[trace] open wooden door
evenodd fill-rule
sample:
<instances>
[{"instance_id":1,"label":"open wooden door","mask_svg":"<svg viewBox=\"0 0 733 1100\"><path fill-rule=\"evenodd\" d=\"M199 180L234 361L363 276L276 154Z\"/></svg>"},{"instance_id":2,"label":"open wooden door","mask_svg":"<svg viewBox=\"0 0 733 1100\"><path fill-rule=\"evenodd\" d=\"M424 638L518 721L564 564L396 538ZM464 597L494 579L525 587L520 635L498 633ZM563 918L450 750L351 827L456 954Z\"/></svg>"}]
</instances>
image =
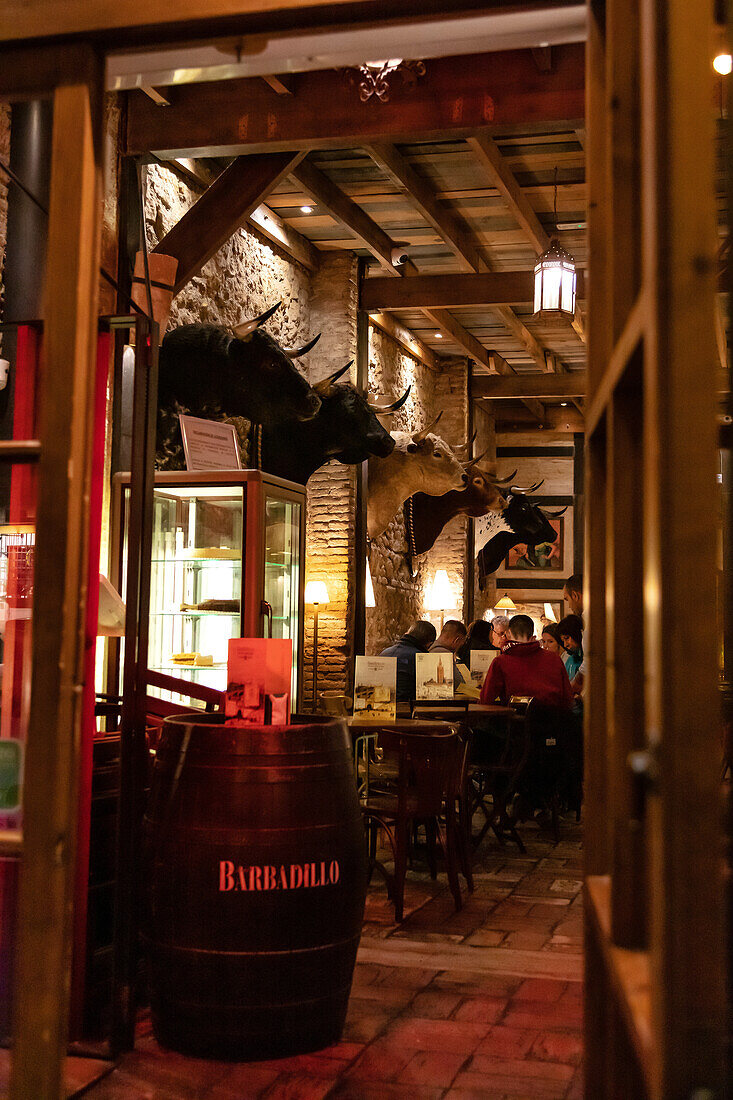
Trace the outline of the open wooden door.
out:
<instances>
[{"instance_id":1,"label":"open wooden door","mask_svg":"<svg viewBox=\"0 0 733 1100\"><path fill-rule=\"evenodd\" d=\"M711 2L691 0L589 0L588 79L590 280L587 466L588 687L586 745L586 998L587 1098L722 1098L725 1088L725 962L720 777L721 746L716 613L716 553L719 506L716 474L715 217Z\"/></svg>"}]
</instances>

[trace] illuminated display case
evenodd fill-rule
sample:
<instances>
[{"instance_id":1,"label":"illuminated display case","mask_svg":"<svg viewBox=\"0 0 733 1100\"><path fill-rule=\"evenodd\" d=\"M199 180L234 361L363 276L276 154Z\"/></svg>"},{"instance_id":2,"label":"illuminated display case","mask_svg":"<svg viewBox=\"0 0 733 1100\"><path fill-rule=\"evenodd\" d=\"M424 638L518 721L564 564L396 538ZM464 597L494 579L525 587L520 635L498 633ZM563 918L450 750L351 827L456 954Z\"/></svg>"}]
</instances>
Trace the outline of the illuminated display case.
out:
<instances>
[{"instance_id":1,"label":"illuminated display case","mask_svg":"<svg viewBox=\"0 0 733 1100\"><path fill-rule=\"evenodd\" d=\"M301 694L299 672L303 630L303 557L305 534L305 494L302 487L256 470L215 473L163 472L155 475L154 489L148 663L150 670L224 691L227 681L226 664L229 638L241 637L291 638L293 643L292 709L296 709ZM130 481L128 473L115 476L115 518L113 576L124 599L127 511Z\"/></svg>"}]
</instances>

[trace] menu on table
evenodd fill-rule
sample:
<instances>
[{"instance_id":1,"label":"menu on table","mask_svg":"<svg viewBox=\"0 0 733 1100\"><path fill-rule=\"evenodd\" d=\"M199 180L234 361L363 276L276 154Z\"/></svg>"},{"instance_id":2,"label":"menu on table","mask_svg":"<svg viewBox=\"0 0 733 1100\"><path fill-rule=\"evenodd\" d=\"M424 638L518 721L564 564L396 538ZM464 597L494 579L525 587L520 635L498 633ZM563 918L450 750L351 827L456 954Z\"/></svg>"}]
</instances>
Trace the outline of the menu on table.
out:
<instances>
[{"instance_id":1,"label":"menu on table","mask_svg":"<svg viewBox=\"0 0 733 1100\"><path fill-rule=\"evenodd\" d=\"M396 720L396 679L397 659L393 657L377 657L357 656L355 667L354 700L354 717L377 719L392 722Z\"/></svg>"},{"instance_id":2,"label":"menu on table","mask_svg":"<svg viewBox=\"0 0 733 1100\"><path fill-rule=\"evenodd\" d=\"M472 677L477 686L481 688L492 662L498 654L498 650L472 650L470 654L470 669Z\"/></svg>"},{"instance_id":3,"label":"menu on table","mask_svg":"<svg viewBox=\"0 0 733 1100\"><path fill-rule=\"evenodd\" d=\"M430 701L452 699L454 694L454 675L453 658L450 653L436 652L422 654L416 654L416 701Z\"/></svg>"},{"instance_id":4,"label":"menu on table","mask_svg":"<svg viewBox=\"0 0 733 1100\"><path fill-rule=\"evenodd\" d=\"M290 695L292 660L292 639L239 638L229 640L227 687L225 701L225 724L286 725L290 720Z\"/></svg>"}]
</instances>

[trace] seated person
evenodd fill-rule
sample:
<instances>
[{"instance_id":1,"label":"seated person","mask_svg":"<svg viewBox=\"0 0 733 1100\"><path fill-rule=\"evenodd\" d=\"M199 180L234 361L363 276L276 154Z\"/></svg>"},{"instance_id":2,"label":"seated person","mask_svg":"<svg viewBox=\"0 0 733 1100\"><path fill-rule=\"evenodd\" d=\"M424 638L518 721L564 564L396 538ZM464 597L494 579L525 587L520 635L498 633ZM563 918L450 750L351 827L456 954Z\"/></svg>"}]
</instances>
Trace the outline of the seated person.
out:
<instances>
[{"instance_id":1,"label":"seated person","mask_svg":"<svg viewBox=\"0 0 733 1100\"><path fill-rule=\"evenodd\" d=\"M396 698L398 702L409 702L415 699L416 687L415 654L428 652L436 637L435 627L429 621L416 621L396 643L383 650L380 656L397 657L397 673Z\"/></svg>"},{"instance_id":2,"label":"seated person","mask_svg":"<svg viewBox=\"0 0 733 1100\"><path fill-rule=\"evenodd\" d=\"M579 616L571 614L561 620L557 627L561 642L567 654L566 667L571 682L575 679L583 662L583 624Z\"/></svg>"},{"instance_id":3,"label":"seated person","mask_svg":"<svg viewBox=\"0 0 733 1100\"><path fill-rule=\"evenodd\" d=\"M452 653L454 660L454 693L465 683L467 671L464 664L462 671L456 655L465 642L467 633L464 624L456 620L449 620L444 623L441 633L430 648L430 652L441 652Z\"/></svg>"},{"instance_id":4,"label":"seated person","mask_svg":"<svg viewBox=\"0 0 733 1100\"><path fill-rule=\"evenodd\" d=\"M481 694L481 703L488 704L498 701L505 705L513 695L529 696L544 704L570 710L573 705L573 696L567 672L559 656L543 649L534 637L534 625L530 616L519 614L510 618L507 635L510 643L494 660L485 679Z\"/></svg>"}]
</instances>

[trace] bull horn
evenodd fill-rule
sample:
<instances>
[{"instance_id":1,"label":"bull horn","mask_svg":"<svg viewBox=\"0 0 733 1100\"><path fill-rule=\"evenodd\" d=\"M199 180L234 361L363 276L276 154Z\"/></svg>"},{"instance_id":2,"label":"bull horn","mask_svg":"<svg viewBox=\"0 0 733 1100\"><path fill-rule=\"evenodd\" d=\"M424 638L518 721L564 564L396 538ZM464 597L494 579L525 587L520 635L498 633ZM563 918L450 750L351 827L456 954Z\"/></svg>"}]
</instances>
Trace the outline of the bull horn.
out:
<instances>
[{"instance_id":1,"label":"bull horn","mask_svg":"<svg viewBox=\"0 0 733 1100\"><path fill-rule=\"evenodd\" d=\"M488 453L490 449L488 446L481 454L473 458L467 465L470 466L474 466L478 464Z\"/></svg>"},{"instance_id":2,"label":"bull horn","mask_svg":"<svg viewBox=\"0 0 733 1100\"><path fill-rule=\"evenodd\" d=\"M307 343L300 348L282 348L285 355L292 359L300 357L308 353L313 348L320 338L321 333L319 333Z\"/></svg>"},{"instance_id":3,"label":"bull horn","mask_svg":"<svg viewBox=\"0 0 733 1100\"><path fill-rule=\"evenodd\" d=\"M469 451L477 437L477 431L475 431L468 442L459 444L452 447L453 452L456 453L462 451ZM473 458L470 463L475 463L478 459ZM484 451L481 457L488 452Z\"/></svg>"},{"instance_id":4,"label":"bull horn","mask_svg":"<svg viewBox=\"0 0 733 1100\"><path fill-rule=\"evenodd\" d=\"M545 479L544 479L528 487L511 486L511 491L516 492L527 494L534 492L543 484Z\"/></svg>"},{"instance_id":5,"label":"bull horn","mask_svg":"<svg viewBox=\"0 0 733 1100\"><path fill-rule=\"evenodd\" d=\"M315 392L321 396L327 395L332 385L344 374L348 371L353 364L354 360L352 358L344 367L323 379L312 387Z\"/></svg>"},{"instance_id":6,"label":"bull horn","mask_svg":"<svg viewBox=\"0 0 733 1100\"><path fill-rule=\"evenodd\" d=\"M433 422L420 431L413 433L412 441L416 443L423 441L441 419L443 413L442 410L436 417Z\"/></svg>"},{"instance_id":7,"label":"bull horn","mask_svg":"<svg viewBox=\"0 0 733 1100\"><path fill-rule=\"evenodd\" d=\"M509 485L512 481L518 472L516 468L508 477L502 478L493 477L495 484L500 485Z\"/></svg>"},{"instance_id":8,"label":"bull horn","mask_svg":"<svg viewBox=\"0 0 733 1100\"><path fill-rule=\"evenodd\" d=\"M280 301L272 307L253 319L245 322L241 322L232 329L235 335L240 338L244 338L267 321L276 311L283 302Z\"/></svg>"},{"instance_id":9,"label":"bull horn","mask_svg":"<svg viewBox=\"0 0 733 1100\"><path fill-rule=\"evenodd\" d=\"M404 405L411 391L411 385L409 385L401 398L393 402L387 404L383 404L379 402L368 402L368 406L370 410L376 413L382 413L395 412Z\"/></svg>"},{"instance_id":10,"label":"bull horn","mask_svg":"<svg viewBox=\"0 0 733 1100\"><path fill-rule=\"evenodd\" d=\"M547 511L544 509L542 509L543 514L552 519L559 518L566 512L569 506L566 506L558 511L554 512Z\"/></svg>"}]
</instances>

